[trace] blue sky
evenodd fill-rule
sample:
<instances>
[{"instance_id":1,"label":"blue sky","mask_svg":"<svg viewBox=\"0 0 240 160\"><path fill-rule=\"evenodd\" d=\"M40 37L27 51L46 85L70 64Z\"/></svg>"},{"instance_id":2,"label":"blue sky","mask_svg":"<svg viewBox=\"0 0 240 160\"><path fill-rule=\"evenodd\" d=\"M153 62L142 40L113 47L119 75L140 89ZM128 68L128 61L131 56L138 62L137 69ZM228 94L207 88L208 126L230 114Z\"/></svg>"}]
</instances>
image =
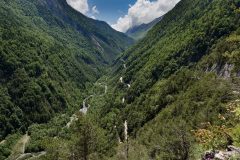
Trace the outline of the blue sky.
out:
<instances>
[{"instance_id":1,"label":"blue sky","mask_svg":"<svg viewBox=\"0 0 240 160\"><path fill-rule=\"evenodd\" d=\"M111 24L112 24L116 23L119 17L123 16L127 13L129 6L129 4L133 4L132 5L137 1L135 0L89 0L89 5L90 7L96 5L99 12L99 14L95 16L98 19L106 21Z\"/></svg>"},{"instance_id":2,"label":"blue sky","mask_svg":"<svg viewBox=\"0 0 240 160\"><path fill-rule=\"evenodd\" d=\"M144 23L148 23L162 16L172 9L180 0L66 0L68 4L78 11L91 18L105 21L113 28L117 30L122 32L126 32L130 28Z\"/></svg>"}]
</instances>

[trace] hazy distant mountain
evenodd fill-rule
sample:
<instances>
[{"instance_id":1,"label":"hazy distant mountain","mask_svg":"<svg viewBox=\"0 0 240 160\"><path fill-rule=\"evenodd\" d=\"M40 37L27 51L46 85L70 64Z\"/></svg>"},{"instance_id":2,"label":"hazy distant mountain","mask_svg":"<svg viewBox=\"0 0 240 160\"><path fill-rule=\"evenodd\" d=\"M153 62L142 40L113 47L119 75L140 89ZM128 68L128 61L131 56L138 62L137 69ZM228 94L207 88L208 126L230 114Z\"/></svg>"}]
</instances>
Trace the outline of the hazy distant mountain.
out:
<instances>
[{"instance_id":1,"label":"hazy distant mountain","mask_svg":"<svg viewBox=\"0 0 240 160\"><path fill-rule=\"evenodd\" d=\"M136 40L142 39L147 33L150 29L160 21L161 21L162 17L158 17L160 18L157 18L151 22L147 24L143 24L136 26L133 27L127 30L126 34L130 37Z\"/></svg>"}]
</instances>

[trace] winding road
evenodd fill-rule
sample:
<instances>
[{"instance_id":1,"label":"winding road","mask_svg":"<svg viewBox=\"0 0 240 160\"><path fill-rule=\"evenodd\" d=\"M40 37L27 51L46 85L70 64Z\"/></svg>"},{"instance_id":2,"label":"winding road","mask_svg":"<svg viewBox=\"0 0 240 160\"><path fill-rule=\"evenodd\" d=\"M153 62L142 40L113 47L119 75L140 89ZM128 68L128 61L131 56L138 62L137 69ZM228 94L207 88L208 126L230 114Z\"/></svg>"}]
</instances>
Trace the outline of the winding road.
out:
<instances>
[{"instance_id":1,"label":"winding road","mask_svg":"<svg viewBox=\"0 0 240 160\"><path fill-rule=\"evenodd\" d=\"M127 83L125 83L123 77L120 77L119 79L120 83L121 83L127 86L127 88L131 88L131 85ZM123 63L123 67L126 71L127 67L124 60L122 58L121 60ZM126 103L125 102L125 97L123 97L122 100L122 104Z\"/></svg>"},{"instance_id":2,"label":"winding road","mask_svg":"<svg viewBox=\"0 0 240 160\"><path fill-rule=\"evenodd\" d=\"M26 145L29 141L30 140L30 136L27 134L26 134L22 137L21 142L23 144L21 148L21 152L22 154L25 153Z\"/></svg>"},{"instance_id":3,"label":"winding road","mask_svg":"<svg viewBox=\"0 0 240 160\"><path fill-rule=\"evenodd\" d=\"M18 160L23 157L23 156L25 152L26 145L29 141L30 140L30 136L27 134L26 134L21 137L23 138L20 138L14 147L13 147L11 155L9 156L7 160Z\"/></svg>"},{"instance_id":4,"label":"winding road","mask_svg":"<svg viewBox=\"0 0 240 160\"><path fill-rule=\"evenodd\" d=\"M26 134L22 136L22 139L21 137L13 148L12 152L9 158L9 160L13 160L17 159L22 156L23 153L24 155L25 151L26 145L29 141L30 140L30 136L27 134Z\"/></svg>"},{"instance_id":5,"label":"winding road","mask_svg":"<svg viewBox=\"0 0 240 160\"><path fill-rule=\"evenodd\" d=\"M9 160L29 160L33 159L32 160L40 157L46 154L47 152L44 151L35 153L25 153L27 143L29 142L30 138L30 137L26 132L26 134L22 136L22 139L21 137L13 148L11 155L6 159Z\"/></svg>"},{"instance_id":6,"label":"winding road","mask_svg":"<svg viewBox=\"0 0 240 160\"><path fill-rule=\"evenodd\" d=\"M66 127L69 128L74 121L79 119L77 117L77 116L78 115L74 114L70 117L70 121L67 123Z\"/></svg>"},{"instance_id":7,"label":"winding road","mask_svg":"<svg viewBox=\"0 0 240 160\"><path fill-rule=\"evenodd\" d=\"M84 114L85 115L87 114L88 110L90 107L89 103L88 105L87 102L88 100L93 97L98 96L105 96L103 95L107 94L108 90L108 86L105 84L99 83L94 84L96 85L96 84L103 87L104 87L104 93L99 95L95 95L95 94L90 95L84 99L82 103L82 108L78 111ZM70 117L70 121L67 123L66 127L69 128L70 128L70 127L74 121L77 121L78 119L76 114L74 114ZM124 82L123 77L119 77L121 78L119 79L121 83L127 86L128 89L129 87L130 89L131 85ZM124 60L120 60L123 62L123 66L126 71L127 67ZM125 97L122 98L122 102L124 105L125 101ZM119 141L121 142L120 139Z\"/></svg>"},{"instance_id":8,"label":"winding road","mask_svg":"<svg viewBox=\"0 0 240 160\"><path fill-rule=\"evenodd\" d=\"M90 107L90 105L85 103L88 102L86 101L93 97L96 96L105 96L103 95L107 94L108 87L105 83L105 85L101 83L97 83L97 85L104 87L104 93L99 95L94 94L93 96L93 94L84 99L82 104L83 108L78 111L83 112L81 113L86 114L88 110Z\"/></svg>"},{"instance_id":9,"label":"winding road","mask_svg":"<svg viewBox=\"0 0 240 160\"><path fill-rule=\"evenodd\" d=\"M91 98L95 96L93 95L92 95L88 96L88 97L84 99L82 104L83 108L82 107L79 111L83 113L84 114L86 114L88 110L90 107L90 106L88 103L86 106L86 101Z\"/></svg>"},{"instance_id":10,"label":"winding road","mask_svg":"<svg viewBox=\"0 0 240 160\"><path fill-rule=\"evenodd\" d=\"M104 96L106 93L107 95L108 87L106 84L99 83L94 84L96 85L96 84L103 87L104 87L104 93L99 95L95 95L95 94L90 95L84 99L82 103L82 108L78 111L84 114L85 115L86 115L88 110L90 107L89 103L88 105L87 102L88 100L93 97L98 96ZM70 128L70 126L71 126L73 122L78 120L78 118L76 114L73 114L70 118L70 120L66 125L65 127Z\"/></svg>"},{"instance_id":11,"label":"winding road","mask_svg":"<svg viewBox=\"0 0 240 160\"><path fill-rule=\"evenodd\" d=\"M25 134L15 145L11 154L7 160L23 160L27 159L30 160L38 158L46 154L48 153L44 151L36 153L25 153L26 145L29 141L30 140L30 136L27 134ZM90 106L87 102L90 98L97 96L104 96L108 91L108 87L106 84L98 83L96 84L103 87L104 87L104 93L97 95L94 94L90 95L84 99L82 103L82 108L78 111L84 114L87 114L87 112ZM70 120L66 125L65 127L70 128L71 124L75 121L79 119L78 118L76 114L73 114L70 118ZM120 77L120 82L124 84L129 88L131 87L130 84L128 84L124 83L123 78L124 77ZM126 69L127 68L125 62L123 65L124 69ZM122 103L125 103L125 99L123 96ZM0 144L6 143L5 142L5 140L4 140L0 142ZM119 143L121 143L120 137L119 139Z\"/></svg>"},{"instance_id":12,"label":"winding road","mask_svg":"<svg viewBox=\"0 0 240 160\"><path fill-rule=\"evenodd\" d=\"M4 144L6 140L2 140L0 143L0 145Z\"/></svg>"}]
</instances>

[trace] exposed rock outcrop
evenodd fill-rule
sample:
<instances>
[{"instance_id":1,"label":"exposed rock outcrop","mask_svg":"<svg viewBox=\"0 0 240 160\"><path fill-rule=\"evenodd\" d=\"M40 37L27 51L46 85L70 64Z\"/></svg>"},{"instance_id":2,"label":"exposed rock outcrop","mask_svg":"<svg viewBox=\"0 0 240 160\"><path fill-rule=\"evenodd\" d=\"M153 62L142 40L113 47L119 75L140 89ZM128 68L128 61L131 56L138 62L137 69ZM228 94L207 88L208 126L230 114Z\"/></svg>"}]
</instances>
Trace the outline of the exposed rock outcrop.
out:
<instances>
[{"instance_id":1,"label":"exposed rock outcrop","mask_svg":"<svg viewBox=\"0 0 240 160\"><path fill-rule=\"evenodd\" d=\"M215 150L205 152L204 157L203 155L202 160L216 160L214 159L221 160L227 160L231 158L235 158L239 157L240 160L240 148L233 146L228 146L226 150L227 151L213 151Z\"/></svg>"},{"instance_id":2,"label":"exposed rock outcrop","mask_svg":"<svg viewBox=\"0 0 240 160\"><path fill-rule=\"evenodd\" d=\"M231 77L231 73L234 67L234 65L230 64L225 64L223 68L223 70L222 68L218 74L220 76L226 79L230 78Z\"/></svg>"},{"instance_id":3,"label":"exposed rock outcrop","mask_svg":"<svg viewBox=\"0 0 240 160\"><path fill-rule=\"evenodd\" d=\"M225 63L227 64L223 65L214 64L210 67L209 65L206 69L205 72L214 72L220 77L225 78L223 79L228 79L232 76L232 72L234 68L234 65L232 64ZM238 75L236 76L240 77L240 72L235 74Z\"/></svg>"}]
</instances>

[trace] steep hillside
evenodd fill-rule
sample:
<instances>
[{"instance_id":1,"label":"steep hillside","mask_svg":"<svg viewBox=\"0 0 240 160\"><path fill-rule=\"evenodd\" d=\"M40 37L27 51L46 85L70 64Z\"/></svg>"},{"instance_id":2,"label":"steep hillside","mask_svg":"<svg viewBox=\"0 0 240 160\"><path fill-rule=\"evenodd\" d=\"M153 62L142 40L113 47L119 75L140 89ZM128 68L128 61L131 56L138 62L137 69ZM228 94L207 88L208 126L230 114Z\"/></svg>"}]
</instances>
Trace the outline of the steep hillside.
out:
<instances>
[{"instance_id":1,"label":"steep hillside","mask_svg":"<svg viewBox=\"0 0 240 160\"><path fill-rule=\"evenodd\" d=\"M119 53L128 47L133 41L125 35L114 30L105 23L88 18L69 7L64 0L14 0L12 1L4 0L0 2L0 87L0 140L9 134L20 130L24 132L29 124L47 122L55 113L74 107L80 107L81 102L85 88L87 82L91 83L101 76L105 67L111 63Z\"/></svg>"},{"instance_id":2,"label":"steep hillside","mask_svg":"<svg viewBox=\"0 0 240 160\"><path fill-rule=\"evenodd\" d=\"M232 119L235 115L229 113L228 105L236 101L239 102L239 62L240 8L240 0L234 0L230 1L222 0L182 0L174 9L165 15L161 21L148 32L147 36L124 54L115 64L113 77L110 82L113 88L112 95L108 97L105 103L96 107L95 117L99 118L110 126L110 124L118 126L119 135L123 135L123 124L126 119L128 122L128 130L132 138L129 148L133 148L130 154L136 159L137 155L135 151L140 150L152 159L198 159L203 150L214 149L220 149L225 150L227 145L232 144L239 144L239 140L236 136L240 134L235 127L238 122ZM234 135L230 132L224 132L232 129L233 127L237 133ZM208 136L214 136L213 140L205 139ZM124 148L118 152L124 152ZM199 139L203 140L198 143Z\"/></svg>"},{"instance_id":3,"label":"steep hillside","mask_svg":"<svg viewBox=\"0 0 240 160\"><path fill-rule=\"evenodd\" d=\"M54 17L59 19L79 32L94 46L100 51L96 56L101 56L98 58L102 58L108 63L114 59L118 54L120 52L124 51L130 45L133 43L133 40L128 37L124 34L116 31L111 28L106 22L94 20L85 16L71 8L66 2L66 0L50 0L46 1L34 0L33 2L37 7L39 11L39 15L47 22L49 26L53 25ZM53 15L51 16L48 15L49 11ZM60 24L61 26L61 21Z\"/></svg>"},{"instance_id":4,"label":"steep hillside","mask_svg":"<svg viewBox=\"0 0 240 160\"><path fill-rule=\"evenodd\" d=\"M224 153L231 154L227 159L239 159L240 135L240 29L240 0L182 0L151 29L146 36L117 59L112 66L112 73L100 78L92 87L88 87L88 95L83 101L84 111L75 113L70 119L67 115L58 115L48 123L31 125L28 129L30 140L26 147L26 153L45 153L40 159L48 160L57 159L73 159L134 160L138 159L149 160L192 160L201 159L205 151L212 150L213 156ZM19 139L18 135L7 137L0 147L0 153L4 153L2 157L7 157L10 153L6 148L13 145L9 139ZM5 92L6 88L2 93L6 104L12 108L11 100L12 91ZM16 84L18 79L13 82L9 79L8 86ZM20 78L24 74L19 71L15 75ZM237 148L237 152L227 152L232 148ZM18 91L18 85L14 85L13 91ZM213 159L212 153L204 159ZM50 73L46 74L39 77L48 78ZM63 85L65 90L73 85ZM38 91L38 87L33 87L33 91ZM34 97L26 93L30 98ZM70 93L67 91L59 93ZM15 94L20 98L20 94ZM30 77L35 80L35 77Z\"/></svg>"},{"instance_id":5,"label":"steep hillside","mask_svg":"<svg viewBox=\"0 0 240 160\"><path fill-rule=\"evenodd\" d=\"M146 24L143 24L136 26L133 27L128 30L127 30L126 34L130 37L131 37L136 40L140 40L141 39L145 36L146 36L147 32L160 21L162 21L160 20L164 17L161 17L157 18L151 22Z\"/></svg>"}]
</instances>

